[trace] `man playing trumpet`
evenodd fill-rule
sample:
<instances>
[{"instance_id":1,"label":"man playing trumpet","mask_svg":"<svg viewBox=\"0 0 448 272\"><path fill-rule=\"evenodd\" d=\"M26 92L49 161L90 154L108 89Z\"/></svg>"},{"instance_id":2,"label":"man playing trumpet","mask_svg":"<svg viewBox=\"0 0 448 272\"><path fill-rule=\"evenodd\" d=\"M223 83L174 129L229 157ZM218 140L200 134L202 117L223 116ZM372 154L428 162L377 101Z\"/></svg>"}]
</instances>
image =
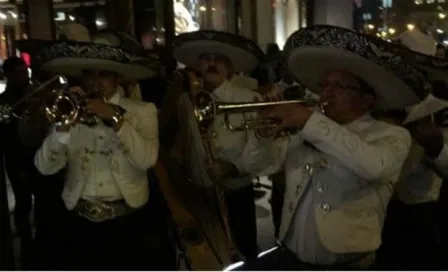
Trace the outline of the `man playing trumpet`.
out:
<instances>
[{"instance_id":1,"label":"man playing trumpet","mask_svg":"<svg viewBox=\"0 0 448 272\"><path fill-rule=\"evenodd\" d=\"M153 104L124 98L119 91L119 81L122 77L131 81L152 76L156 73L156 66L150 66L148 57L138 54L138 43L123 33L105 34L90 40L87 29L80 25L71 25L79 35L66 42L59 42L43 50L39 55L44 70L81 78L83 91L79 86L70 91L94 93L94 98L86 100L86 105L76 105L85 108L87 114L96 116L101 120L96 123L80 123L78 119L73 123L57 125L49 134L35 156L35 165L42 174L50 175L67 168L66 180L62 196L66 207L70 213L69 251L70 255L69 269L89 270L118 269L122 270L137 269L166 269L160 263L165 256L160 256L161 247L149 246L169 242L162 232L147 234L158 222L149 218L149 206L150 192L148 187L147 170L155 165L158 157L159 142L158 137L157 110ZM126 51L120 47L135 48L132 52Z\"/></svg>"},{"instance_id":2,"label":"man playing trumpet","mask_svg":"<svg viewBox=\"0 0 448 272\"><path fill-rule=\"evenodd\" d=\"M381 232L387 205L410 147L410 134L403 128L374 120L369 113L373 108L403 108L417 103L420 96L415 91L424 89L421 75L390 52L380 52L381 56L369 53L380 44L379 40L371 41L366 37L349 30L326 26L316 26L297 31L288 40L285 47L288 65L295 78L311 90L319 94L324 107L324 114L298 104L279 105L261 111L261 116L278 120L280 124L275 131L258 130L258 139L253 138L243 157L244 166L247 171L258 173L269 168L272 172L284 165L286 177L286 187L279 238L283 246L277 251L253 266L264 270L313 269L336 269L341 270L370 268L375 262L375 251L381 243ZM299 133L292 135L288 148L283 157L272 157L271 146L275 132L284 129L298 129Z\"/></svg>"},{"instance_id":3,"label":"man playing trumpet","mask_svg":"<svg viewBox=\"0 0 448 272\"><path fill-rule=\"evenodd\" d=\"M237 248L246 259L255 259L258 253L256 221L254 197L252 178L242 167L241 157L244 152L248 134L244 132L232 132L225 127L223 116L218 116L204 133L208 135L204 142L208 158L201 156L203 147L202 143L197 147L194 140L201 136L193 134L189 135L187 140L183 162L190 178L193 182L204 187L218 186L223 189L224 193L230 229L230 234ZM247 72L253 69L263 56L261 49L252 41L243 37L227 33L214 31L198 31L179 35L174 42L173 51L174 57L181 63L198 71L202 79L203 90L209 93L218 101L251 101L258 95L254 91L233 85L230 81L235 72ZM240 125L248 117L243 114L230 114L230 121ZM188 126L183 131L195 131L198 127L192 128L187 124L191 121L180 120L181 126ZM179 118L194 118L191 113L179 113ZM205 163L207 171L204 177L201 169ZM195 94L191 93L189 99L195 99ZM189 100L183 104L191 104ZM197 126L197 122L193 122L193 126Z\"/></svg>"}]
</instances>

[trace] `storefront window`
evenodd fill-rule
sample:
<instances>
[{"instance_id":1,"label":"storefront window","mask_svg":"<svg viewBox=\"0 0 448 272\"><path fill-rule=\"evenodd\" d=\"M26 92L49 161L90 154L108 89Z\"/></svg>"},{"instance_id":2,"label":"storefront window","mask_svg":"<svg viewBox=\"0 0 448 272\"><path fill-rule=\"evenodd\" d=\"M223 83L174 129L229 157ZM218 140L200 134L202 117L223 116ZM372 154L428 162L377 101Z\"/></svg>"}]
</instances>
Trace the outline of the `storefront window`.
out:
<instances>
[{"instance_id":1,"label":"storefront window","mask_svg":"<svg viewBox=\"0 0 448 272\"><path fill-rule=\"evenodd\" d=\"M177 0L174 2L175 24L176 34L194 31L201 29L211 29L221 31L235 32L234 22L236 22L235 18L236 14L235 9L235 0Z\"/></svg>"}]
</instances>

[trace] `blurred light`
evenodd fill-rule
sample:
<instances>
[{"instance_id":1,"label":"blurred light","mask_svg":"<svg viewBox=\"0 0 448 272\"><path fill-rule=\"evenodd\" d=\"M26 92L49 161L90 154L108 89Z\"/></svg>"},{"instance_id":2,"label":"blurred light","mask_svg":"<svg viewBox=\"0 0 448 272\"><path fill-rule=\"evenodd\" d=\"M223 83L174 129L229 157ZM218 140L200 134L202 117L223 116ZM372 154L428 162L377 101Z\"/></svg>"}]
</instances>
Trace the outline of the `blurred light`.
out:
<instances>
[{"instance_id":1,"label":"blurred light","mask_svg":"<svg viewBox=\"0 0 448 272\"><path fill-rule=\"evenodd\" d=\"M104 22L99 20L96 20L96 25L99 26L103 26L104 24Z\"/></svg>"},{"instance_id":2,"label":"blurred light","mask_svg":"<svg viewBox=\"0 0 448 272\"><path fill-rule=\"evenodd\" d=\"M383 31L382 33L381 31L381 36L384 37L388 36L387 35L387 32Z\"/></svg>"},{"instance_id":3,"label":"blurred light","mask_svg":"<svg viewBox=\"0 0 448 272\"><path fill-rule=\"evenodd\" d=\"M280 247L276 246L274 247L269 249L258 254L257 258L260 258L265 255L269 253L274 251L275 250L279 248Z\"/></svg>"},{"instance_id":4,"label":"blurred light","mask_svg":"<svg viewBox=\"0 0 448 272\"><path fill-rule=\"evenodd\" d=\"M24 61L27 67L30 67L31 63L31 58L29 54L25 52L24 52L20 54L21 59Z\"/></svg>"},{"instance_id":5,"label":"blurred light","mask_svg":"<svg viewBox=\"0 0 448 272\"><path fill-rule=\"evenodd\" d=\"M377 37L381 37L381 34L380 33L376 33L376 34Z\"/></svg>"},{"instance_id":6,"label":"blurred light","mask_svg":"<svg viewBox=\"0 0 448 272\"><path fill-rule=\"evenodd\" d=\"M75 17L71 15L69 15L69 20L74 21L75 19Z\"/></svg>"},{"instance_id":7,"label":"blurred light","mask_svg":"<svg viewBox=\"0 0 448 272\"><path fill-rule=\"evenodd\" d=\"M407 29L409 30L413 30L415 27L415 25L411 24L407 24Z\"/></svg>"},{"instance_id":8,"label":"blurred light","mask_svg":"<svg viewBox=\"0 0 448 272\"><path fill-rule=\"evenodd\" d=\"M396 30L393 28L391 28L388 30L390 34L395 34Z\"/></svg>"},{"instance_id":9,"label":"blurred light","mask_svg":"<svg viewBox=\"0 0 448 272\"><path fill-rule=\"evenodd\" d=\"M61 76L59 76L59 83L62 85L66 84L67 82L65 77Z\"/></svg>"},{"instance_id":10,"label":"blurred light","mask_svg":"<svg viewBox=\"0 0 448 272\"><path fill-rule=\"evenodd\" d=\"M205 6L200 6L199 10L202 11L206 11L207 10Z\"/></svg>"},{"instance_id":11,"label":"blurred light","mask_svg":"<svg viewBox=\"0 0 448 272\"><path fill-rule=\"evenodd\" d=\"M0 81L0 94L4 92L6 88L6 81Z\"/></svg>"},{"instance_id":12,"label":"blurred light","mask_svg":"<svg viewBox=\"0 0 448 272\"><path fill-rule=\"evenodd\" d=\"M443 43L443 44L448 45L448 40L444 40Z\"/></svg>"},{"instance_id":13,"label":"blurred light","mask_svg":"<svg viewBox=\"0 0 448 272\"><path fill-rule=\"evenodd\" d=\"M440 19L443 19L447 16L443 13L439 13L438 16Z\"/></svg>"},{"instance_id":14,"label":"blurred light","mask_svg":"<svg viewBox=\"0 0 448 272\"><path fill-rule=\"evenodd\" d=\"M0 13L0 19L7 19L7 15L1 12Z\"/></svg>"},{"instance_id":15,"label":"blurred light","mask_svg":"<svg viewBox=\"0 0 448 272\"><path fill-rule=\"evenodd\" d=\"M376 27L372 24L370 24L369 23L368 28L372 30L373 29Z\"/></svg>"},{"instance_id":16,"label":"blurred light","mask_svg":"<svg viewBox=\"0 0 448 272\"><path fill-rule=\"evenodd\" d=\"M17 19L17 14L11 11L8 11L9 14L15 19Z\"/></svg>"},{"instance_id":17,"label":"blurred light","mask_svg":"<svg viewBox=\"0 0 448 272\"><path fill-rule=\"evenodd\" d=\"M445 32L441 29L437 29L437 31L436 29L437 33L441 34Z\"/></svg>"},{"instance_id":18,"label":"blurred light","mask_svg":"<svg viewBox=\"0 0 448 272\"><path fill-rule=\"evenodd\" d=\"M225 271L232 271L232 270L242 266L243 264L244 266L244 262L242 261L235 263L229 265L222 270Z\"/></svg>"}]
</instances>

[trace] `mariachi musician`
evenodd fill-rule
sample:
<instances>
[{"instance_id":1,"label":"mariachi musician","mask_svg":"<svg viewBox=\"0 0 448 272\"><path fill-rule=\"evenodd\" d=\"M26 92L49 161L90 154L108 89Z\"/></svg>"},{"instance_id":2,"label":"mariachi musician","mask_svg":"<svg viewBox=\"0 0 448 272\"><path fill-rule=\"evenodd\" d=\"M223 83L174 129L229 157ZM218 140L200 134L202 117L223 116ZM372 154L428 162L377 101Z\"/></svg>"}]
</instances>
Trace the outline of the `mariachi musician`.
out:
<instances>
[{"instance_id":1,"label":"mariachi musician","mask_svg":"<svg viewBox=\"0 0 448 272\"><path fill-rule=\"evenodd\" d=\"M241 157L244 152L248 135L244 132L232 132L225 128L224 119L216 120L212 123L210 128L201 131L201 136L199 136L197 122L190 122L195 117L188 109L194 101L197 92L192 92L179 100L179 112L181 131L188 132L182 137L184 150L182 162L192 182L205 188L217 186L224 195L226 214L224 218L229 228L228 233L232 239L238 251L247 259L253 259L257 257L257 236L254 194L252 183L252 178L242 167ZM202 83L200 89L212 95L217 101L253 101L258 94L251 90L233 85L230 81L235 72L248 72L258 64L263 55L261 49L252 41L246 38L223 32L213 31L198 31L179 35L175 40L173 46L174 57L181 63L197 71ZM234 114L229 117L230 121L239 124L245 121L247 116L240 114ZM207 139L198 144L194 141L205 135Z\"/></svg>"},{"instance_id":2,"label":"mariachi musician","mask_svg":"<svg viewBox=\"0 0 448 272\"><path fill-rule=\"evenodd\" d=\"M248 142L253 149L248 148L243 160L248 171L258 172L270 166L274 171L284 164L286 177L286 190L279 238L282 243L281 248L244 269L258 268L263 270L314 269L337 269L342 270L371 268L375 261L375 252L381 243L381 231L387 205L411 144L410 134L403 128L377 121L370 114L370 110L378 108L404 108L418 103L425 94L424 78L417 70L403 62L401 58L388 51L383 51L382 41L364 36L347 29L328 26L312 26L295 32L288 40L285 47L288 67L296 79L312 91L320 95L323 112L314 111L297 103L268 108L261 111L261 116L278 120L280 124L275 131L258 130L256 137ZM285 128L301 130L291 137L288 153L282 158L272 158L270 145L273 141L274 132Z\"/></svg>"},{"instance_id":3,"label":"mariachi musician","mask_svg":"<svg viewBox=\"0 0 448 272\"><path fill-rule=\"evenodd\" d=\"M385 118L394 123L402 125L408 129L412 137L412 146L395 189L395 193L389 205L383 233L383 243L379 251L379 268L404 270L409 269L441 269L446 267L446 261L442 259L440 229L437 223L437 211L436 204L441 193L442 181L448 179L448 148L444 123L442 114L448 105L446 83L441 79L446 78L448 61L405 49L396 49L396 53L401 54L410 62L417 66L425 72L429 79L436 80L431 82L433 92L424 101L405 111L397 111L385 112L378 114L380 118Z\"/></svg>"},{"instance_id":4,"label":"mariachi musician","mask_svg":"<svg viewBox=\"0 0 448 272\"><path fill-rule=\"evenodd\" d=\"M164 251L160 252L159 243L169 243L168 237L164 233L151 231L159 222L149 217L152 207L148 205L151 193L148 186L147 170L156 164L159 146L158 133L157 110L153 104L126 98L120 94L119 83L121 79L135 80L156 75L158 67L156 62L143 55L138 43L131 37L123 33L101 33L94 37L90 37L86 28L78 24L71 24L68 40L56 43L43 50L38 56L42 63L42 70L80 78L82 87L73 87L69 91L75 99L76 105L71 112L79 109L80 116L57 124L47 137L35 156L35 165L42 174L49 175L67 167L66 180L62 196L66 207L70 214L69 251L71 256L66 268L89 269L173 269L164 262ZM49 109L57 108L57 105L49 105ZM61 119L66 117L61 113Z\"/></svg>"}]
</instances>

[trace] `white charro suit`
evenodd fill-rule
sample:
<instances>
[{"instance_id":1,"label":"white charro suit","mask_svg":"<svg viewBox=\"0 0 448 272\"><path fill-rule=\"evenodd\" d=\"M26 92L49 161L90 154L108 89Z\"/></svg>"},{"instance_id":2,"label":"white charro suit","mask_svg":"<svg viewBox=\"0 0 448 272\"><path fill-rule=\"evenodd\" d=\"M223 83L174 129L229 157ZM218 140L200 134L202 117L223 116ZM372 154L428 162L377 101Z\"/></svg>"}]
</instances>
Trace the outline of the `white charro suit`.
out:
<instances>
[{"instance_id":1,"label":"white charro suit","mask_svg":"<svg viewBox=\"0 0 448 272\"><path fill-rule=\"evenodd\" d=\"M398 179L401 168L408 154L411 143L410 135L405 129L375 120L370 115L366 115L346 125L340 125L319 113L314 112L302 130L291 138L287 152L272 152L272 139L265 138L259 139L251 138L252 150L246 149L245 156L242 160L247 171L257 173L268 170L274 171L284 164L286 175L286 190L279 239L303 261L318 264L332 264L346 261L352 255L375 251L381 243L381 233L387 206L393 191L393 185ZM282 158L273 157L273 154L282 155ZM305 144L305 140L312 145Z\"/></svg>"},{"instance_id":2,"label":"white charro suit","mask_svg":"<svg viewBox=\"0 0 448 272\"><path fill-rule=\"evenodd\" d=\"M149 193L147 175L147 170L156 164L158 156L159 143L158 134L157 110L154 104L125 98L120 96L118 92L108 101L125 109L124 121L120 130L116 132L102 124L92 128L82 124L77 124L67 134L54 131L47 137L35 156L35 165L40 172L45 175L52 175L67 166L67 174L62 196L66 206L69 210L73 209L81 198L90 197L96 193L100 195L102 199L111 201L124 199L130 207L137 208L142 206L148 201ZM104 184L98 182L103 179Z\"/></svg>"}]
</instances>

